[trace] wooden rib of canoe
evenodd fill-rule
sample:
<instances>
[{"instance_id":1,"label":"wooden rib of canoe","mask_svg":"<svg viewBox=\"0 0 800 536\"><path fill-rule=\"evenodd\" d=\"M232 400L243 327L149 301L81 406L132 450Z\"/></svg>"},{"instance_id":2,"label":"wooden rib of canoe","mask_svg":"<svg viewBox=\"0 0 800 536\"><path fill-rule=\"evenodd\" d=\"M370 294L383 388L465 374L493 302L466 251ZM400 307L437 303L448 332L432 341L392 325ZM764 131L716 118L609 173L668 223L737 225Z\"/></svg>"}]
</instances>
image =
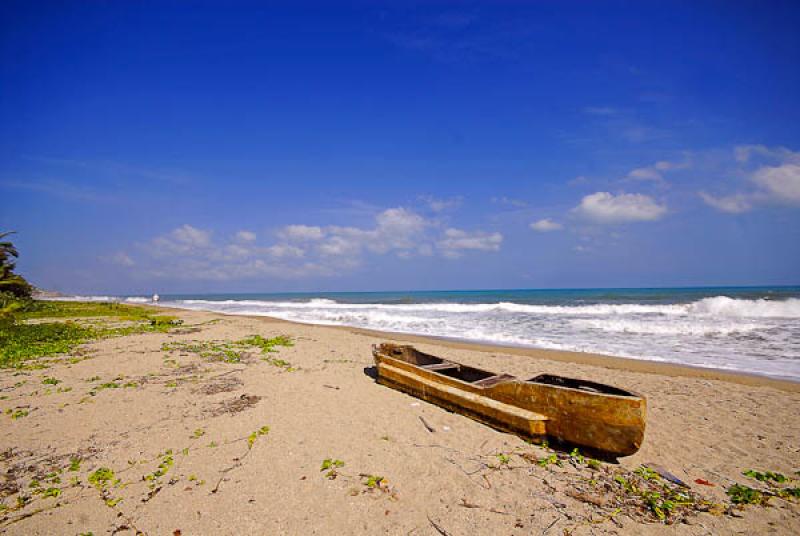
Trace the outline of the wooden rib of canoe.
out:
<instances>
[{"instance_id":1,"label":"wooden rib of canoe","mask_svg":"<svg viewBox=\"0 0 800 536\"><path fill-rule=\"evenodd\" d=\"M464 365L421 352L410 346L385 343L373 347L378 382L494 427L537 442L548 439L613 457L631 455L639 449L644 437L646 406L644 397L629 391L594 382L545 374L524 381L507 374L499 374Z\"/></svg>"}]
</instances>

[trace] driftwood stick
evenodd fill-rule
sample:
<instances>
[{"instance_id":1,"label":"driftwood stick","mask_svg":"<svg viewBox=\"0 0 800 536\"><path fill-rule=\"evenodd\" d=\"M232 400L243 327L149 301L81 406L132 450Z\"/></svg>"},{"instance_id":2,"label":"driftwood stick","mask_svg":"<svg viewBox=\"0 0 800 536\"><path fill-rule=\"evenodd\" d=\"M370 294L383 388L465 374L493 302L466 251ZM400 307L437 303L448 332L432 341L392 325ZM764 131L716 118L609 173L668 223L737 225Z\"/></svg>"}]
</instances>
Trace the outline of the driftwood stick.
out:
<instances>
[{"instance_id":1,"label":"driftwood stick","mask_svg":"<svg viewBox=\"0 0 800 536\"><path fill-rule=\"evenodd\" d=\"M545 536L550 529L562 518L558 517L553 521L542 531L542 536Z\"/></svg>"},{"instance_id":2,"label":"driftwood stick","mask_svg":"<svg viewBox=\"0 0 800 536\"><path fill-rule=\"evenodd\" d=\"M430 516L426 514L427 518L431 525L437 532L443 536L451 536L450 533L433 521Z\"/></svg>"},{"instance_id":3,"label":"driftwood stick","mask_svg":"<svg viewBox=\"0 0 800 536\"><path fill-rule=\"evenodd\" d=\"M436 430L430 425L427 422L422 416L419 416L419 418L422 423L427 430L431 433L435 433Z\"/></svg>"}]
</instances>

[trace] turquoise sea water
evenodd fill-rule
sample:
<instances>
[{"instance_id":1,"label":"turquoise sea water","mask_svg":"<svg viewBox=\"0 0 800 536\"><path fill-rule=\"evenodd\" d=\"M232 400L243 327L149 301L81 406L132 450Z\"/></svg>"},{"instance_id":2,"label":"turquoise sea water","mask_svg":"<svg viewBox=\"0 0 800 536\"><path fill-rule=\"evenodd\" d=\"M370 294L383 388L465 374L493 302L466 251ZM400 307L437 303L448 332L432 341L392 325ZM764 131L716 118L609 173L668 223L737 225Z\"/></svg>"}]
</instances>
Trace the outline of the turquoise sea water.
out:
<instances>
[{"instance_id":1,"label":"turquoise sea water","mask_svg":"<svg viewBox=\"0 0 800 536\"><path fill-rule=\"evenodd\" d=\"M704 287L694 288L594 289L443 291L219 294L215 295L163 295L161 305L234 314L262 315L309 323L356 326L388 331L438 336L497 344L583 351L641 359L671 362L739 371L800 380L800 287ZM133 302L147 301L146 297L122 297Z\"/></svg>"}]
</instances>

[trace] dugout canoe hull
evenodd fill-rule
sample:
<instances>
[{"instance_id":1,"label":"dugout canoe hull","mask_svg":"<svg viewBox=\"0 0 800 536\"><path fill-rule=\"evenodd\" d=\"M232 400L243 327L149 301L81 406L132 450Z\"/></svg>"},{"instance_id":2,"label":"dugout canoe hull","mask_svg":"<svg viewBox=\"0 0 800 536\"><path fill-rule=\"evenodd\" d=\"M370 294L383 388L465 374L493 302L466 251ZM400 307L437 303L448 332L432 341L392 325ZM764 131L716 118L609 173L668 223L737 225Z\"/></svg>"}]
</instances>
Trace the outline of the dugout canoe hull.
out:
<instances>
[{"instance_id":1,"label":"dugout canoe hull","mask_svg":"<svg viewBox=\"0 0 800 536\"><path fill-rule=\"evenodd\" d=\"M633 392L594 382L544 374L525 380L464 365L421 352L410 346L385 343L373 347L378 382L457 413L462 414L495 428L538 442L546 439L613 457L630 455L638 451L644 438L646 414L646 400Z\"/></svg>"}]
</instances>

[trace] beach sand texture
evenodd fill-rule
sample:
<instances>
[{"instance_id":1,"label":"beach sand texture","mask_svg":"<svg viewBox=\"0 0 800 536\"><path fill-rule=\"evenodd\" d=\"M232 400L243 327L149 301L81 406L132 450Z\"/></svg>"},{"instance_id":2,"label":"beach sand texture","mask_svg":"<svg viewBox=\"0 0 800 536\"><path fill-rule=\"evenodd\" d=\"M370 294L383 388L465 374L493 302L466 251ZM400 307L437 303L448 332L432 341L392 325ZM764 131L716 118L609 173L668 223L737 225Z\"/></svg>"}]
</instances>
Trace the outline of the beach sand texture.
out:
<instances>
[{"instance_id":1,"label":"beach sand texture","mask_svg":"<svg viewBox=\"0 0 800 536\"><path fill-rule=\"evenodd\" d=\"M381 385L367 373L372 365L371 344L412 339L421 350L456 361L525 378L544 372L580 377L635 390L648 398L648 424L642 450L607 468L633 470L645 463L657 463L688 483L694 491L720 503L727 499L723 489L735 482L756 486L761 484L740 474L747 469L770 470L793 476L800 468L800 391L797 384L683 368L547 351L503 349L330 327L303 325L263 318L225 316L204 312L174 311L186 323L178 332L132 335L85 344L85 360L22 372L0 370L1 410L23 408L29 415L14 420L3 414L0 441L0 483L6 495L18 487L29 492L31 479L62 490L59 497L42 498L40 494L25 508L0 513L0 532L8 534L184 534L552 534L800 534L800 503L773 498L768 507L749 506L730 515L695 514L671 526L635 518L579 497L588 469L531 463L551 452ZM214 362L188 351L163 351L163 343L240 339L252 335L289 335L295 344L268 355L292 364L294 372L263 360L257 349L249 351L241 363ZM320 468L325 459L344 461L332 480ZM114 471L106 483L88 477L101 467ZM69 471L71 458L81 458L79 470ZM58 385L42 385L45 376L59 379ZM369 475L386 479L372 488ZM713 487L696 484L695 479L709 480ZM97 389L108 382L119 386ZM46 476L61 467L59 476Z\"/></svg>"}]
</instances>

